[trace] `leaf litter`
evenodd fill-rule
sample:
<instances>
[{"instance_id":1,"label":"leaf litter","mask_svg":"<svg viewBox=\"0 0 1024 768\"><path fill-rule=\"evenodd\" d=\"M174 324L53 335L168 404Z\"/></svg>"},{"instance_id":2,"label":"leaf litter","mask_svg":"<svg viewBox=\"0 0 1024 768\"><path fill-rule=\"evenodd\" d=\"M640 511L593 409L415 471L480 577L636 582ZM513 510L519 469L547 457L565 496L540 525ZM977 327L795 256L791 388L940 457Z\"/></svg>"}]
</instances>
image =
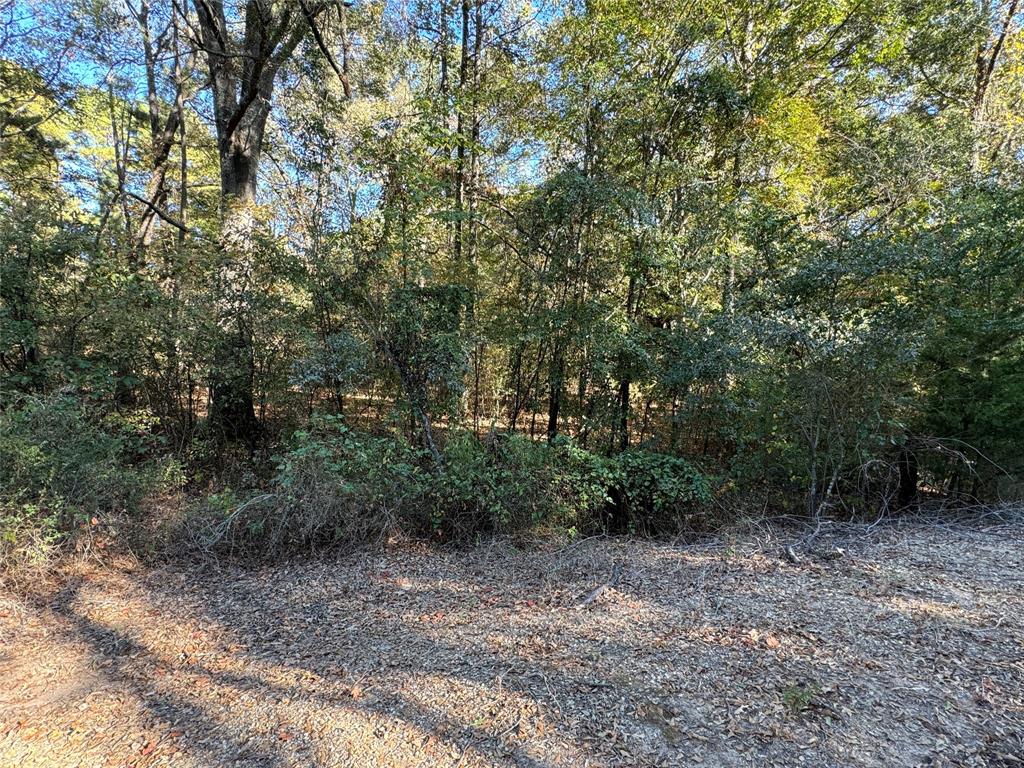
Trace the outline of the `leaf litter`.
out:
<instances>
[{"instance_id":1,"label":"leaf litter","mask_svg":"<svg viewBox=\"0 0 1024 768\"><path fill-rule=\"evenodd\" d=\"M920 524L840 536L840 556L801 552L796 560L752 537L684 545L595 538L559 550L548 544L522 549L503 539L467 551L406 545L329 559L259 568L186 566L114 568L80 567L32 595L0 595L0 766L525 766L1024 766L1024 525L1009 524L987 529Z\"/></svg>"}]
</instances>

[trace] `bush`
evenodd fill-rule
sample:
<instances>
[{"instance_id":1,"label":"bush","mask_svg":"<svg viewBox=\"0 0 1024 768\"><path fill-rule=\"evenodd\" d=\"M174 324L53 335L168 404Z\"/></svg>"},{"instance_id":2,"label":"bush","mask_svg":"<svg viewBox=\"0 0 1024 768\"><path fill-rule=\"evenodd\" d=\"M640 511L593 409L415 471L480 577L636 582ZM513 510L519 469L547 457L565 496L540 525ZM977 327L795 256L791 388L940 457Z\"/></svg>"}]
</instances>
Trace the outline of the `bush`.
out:
<instances>
[{"instance_id":1,"label":"bush","mask_svg":"<svg viewBox=\"0 0 1024 768\"><path fill-rule=\"evenodd\" d=\"M5 559L38 560L56 548L72 543L78 534L102 528L117 527L127 514L133 512L154 478L152 468L141 461L144 444L139 426L90 412L84 404L65 394L46 399L27 398L0 414L0 551Z\"/></svg>"},{"instance_id":2,"label":"bush","mask_svg":"<svg viewBox=\"0 0 1024 768\"><path fill-rule=\"evenodd\" d=\"M540 527L587 532L607 528L607 511L616 505L630 522L621 528L657 532L691 521L695 506L711 499L708 479L682 458L633 450L609 459L587 451L569 439L560 438L550 445L519 436L491 435L482 441L470 432L453 432L443 450L443 471L437 471L429 455L393 436L373 436L347 428L338 416L315 417L308 429L294 433L291 448L276 461L276 473L266 492L253 495L243 502L230 488L207 498L199 514L198 541L203 549L218 549L239 555L267 557L312 549L379 541L397 531L459 539L483 532L514 532Z\"/></svg>"},{"instance_id":3,"label":"bush","mask_svg":"<svg viewBox=\"0 0 1024 768\"><path fill-rule=\"evenodd\" d=\"M611 480L611 496L613 504L610 523L613 528L650 532L658 532L693 527L701 505L710 503L712 495L710 479L684 458L632 448L609 460Z\"/></svg>"},{"instance_id":4,"label":"bush","mask_svg":"<svg viewBox=\"0 0 1024 768\"><path fill-rule=\"evenodd\" d=\"M505 527L523 504L528 489L523 486L516 465L500 461L498 455L470 433L457 433L448 441L444 451L444 471L431 477L426 489L428 497L425 501L430 510L430 524L435 531L461 536L484 530L499 530Z\"/></svg>"},{"instance_id":5,"label":"bush","mask_svg":"<svg viewBox=\"0 0 1024 768\"><path fill-rule=\"evenodd\" d=\"M551 520L554 524L581 532L602 529L604 525L603 514L612 500L610 494L614 486L615 476L611 469L609 460L585 449L569 438L562 436L555 440L551 447L550 467L551 475L549 486L546 491L551 506Z\"/></svg>"},{"instance_id":6,"label":"bush","mask_svg":"<svg viewBox=\"0 0 1024 768\"><path fill-rule=\"evenodd\" d=\"M308 429L294 433L290 450L276 459L276 471L267 493L256 495L241 504L230 489L207 499L199 517L198 539L203 549L223 548L239 554L267 556L307 549L382 539L397 528L422 526L422 521L410 520L420 512L425 474L420 452L391 437L378 437L352 431L336 416L320 416L311 421Z\"/></svg>"},{"instance_id":7,"label":"bush","mask_svg":"<svg viewBox=\"0 0 1024 768\"><path fill-rule=\"evenodd\" d=\"M608 502L609 473L604 459L581 448L568 438L561 437L552 445L536 442L522 435L490 435L483 442L470 433L455 435L445 447L445 472L431 478L430 488L433 526L457 536L478 532L516 532L535 526L583 530L598 527L601 511Z\"/></svg>"},{"instance_id":8,"label":"bush","mask_svg":"<svg viewBox=\"0 0 1024 768\"><path fill-rule=\"evenodd\" d=\"M468 433L450 441L445 452L446 470L433 484L435 524L443 524L461 534L481 530L511 532L539 525L583 532L608 528L656 533L692 525L698 508L711 500L710 480L683 458L634 449L609 458L589 452L567 437L557 438L553 444L538 443L522 436L492 437L484 444Z\"/></svg>"}]
</instances>

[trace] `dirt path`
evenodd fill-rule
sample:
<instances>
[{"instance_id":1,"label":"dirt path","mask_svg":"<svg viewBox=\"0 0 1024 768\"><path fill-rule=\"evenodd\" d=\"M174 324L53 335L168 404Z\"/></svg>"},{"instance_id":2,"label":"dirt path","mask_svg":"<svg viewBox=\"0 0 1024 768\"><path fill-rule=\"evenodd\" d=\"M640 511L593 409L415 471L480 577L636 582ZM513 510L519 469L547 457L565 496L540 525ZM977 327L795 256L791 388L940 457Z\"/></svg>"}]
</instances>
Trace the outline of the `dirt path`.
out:
<instances>
[{"instance_id":1,"label":"dirt path","mask_svg":"<svg viewBox=\"0 0 1024 768\"><path fill-rule=\"evenodd\" d=\"M1024 766L1024 526L997 529L914 528L834 541L793 565L752 539L681 548L646 543L590 540L558 552L523 552L503 543L466 552L393 551L256 571L170 568L132 573L84 572L47 600L0 599L0 766L524 766L940 766ZM584 608L578 602L609 576L621 564L621 578ZM836 542L847 552L828 560Z\"/></svg>"}]
</instances>

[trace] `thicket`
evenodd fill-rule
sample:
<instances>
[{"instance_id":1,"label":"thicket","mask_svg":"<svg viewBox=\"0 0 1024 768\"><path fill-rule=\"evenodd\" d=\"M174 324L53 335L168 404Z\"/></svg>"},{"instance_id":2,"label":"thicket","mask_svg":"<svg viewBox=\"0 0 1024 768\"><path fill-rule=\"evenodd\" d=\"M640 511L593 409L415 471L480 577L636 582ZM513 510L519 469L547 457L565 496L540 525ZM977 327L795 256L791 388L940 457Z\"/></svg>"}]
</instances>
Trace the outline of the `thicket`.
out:
<instances>
[{"instance_id":1,"label":"thicket","mask_svg":"<svg viewBox=\"0 0 1024 768\"><path fill-rule=\"evenodd\" d=\"M1017 3L899 2L563 2L539 12L492 0L423 0L401 12L386 4L254 3L51 2L0 7L0 534L4 557L31 560L100 539L144 551L189 549L265 557L409 535L450 539L522 531L673 533L711 528L740 513L862 517L1021 498L1024 469L1024 39Z\"/></svg>"}]
</instances>

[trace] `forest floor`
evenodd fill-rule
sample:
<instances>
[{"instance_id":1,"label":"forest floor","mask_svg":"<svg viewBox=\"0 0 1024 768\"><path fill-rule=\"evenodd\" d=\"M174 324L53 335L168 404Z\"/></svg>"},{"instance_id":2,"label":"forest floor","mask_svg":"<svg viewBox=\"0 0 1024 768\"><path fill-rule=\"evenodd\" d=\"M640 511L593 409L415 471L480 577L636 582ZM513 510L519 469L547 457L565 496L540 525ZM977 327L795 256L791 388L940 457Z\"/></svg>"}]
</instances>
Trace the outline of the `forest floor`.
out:
<instances>
[{"instance_id":1,"label":"forest floor","mask_svg":"<svg viewBox=\"0 0 1024 768\"><path fill-rule=\"evenodd\" d=\"M78 567L52 587L0 598L0 766L34 766L524 766L1021 766L1024 757L1024 523L847 528L809 544L794 533L750 533L684 545L592 538L561 549L497 541L465 551L406 545L307 563L245 569L237 566ZM792 541L799 563L783 556Z\"/></svg>"}]
</instances>

